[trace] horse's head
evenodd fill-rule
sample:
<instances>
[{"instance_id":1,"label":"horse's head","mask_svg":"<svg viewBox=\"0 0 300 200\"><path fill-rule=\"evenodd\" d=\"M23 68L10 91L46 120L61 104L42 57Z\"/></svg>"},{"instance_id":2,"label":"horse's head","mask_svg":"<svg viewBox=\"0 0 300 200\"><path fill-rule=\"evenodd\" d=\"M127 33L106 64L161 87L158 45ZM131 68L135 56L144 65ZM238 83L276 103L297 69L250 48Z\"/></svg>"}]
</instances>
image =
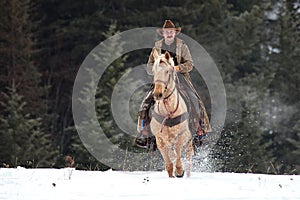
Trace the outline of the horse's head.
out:
<instances>
[{"instance_id":1,"label":"horse's head","mask_svg":"<svg viewBox=\"0 0 300 200\"><path fill-rule=\"evenodd\" d=\"M169 52L164 53L166 54L159 55L157 51L155 49L153 53L154 59L154 64L152 69L154 77L154 85L155 83L153 94L155 100L161 100L169 96L174 91L175 87L175 80L176 72L174 68L174 62L172 58L169 53Z\"/></svg>"}]
</instances>

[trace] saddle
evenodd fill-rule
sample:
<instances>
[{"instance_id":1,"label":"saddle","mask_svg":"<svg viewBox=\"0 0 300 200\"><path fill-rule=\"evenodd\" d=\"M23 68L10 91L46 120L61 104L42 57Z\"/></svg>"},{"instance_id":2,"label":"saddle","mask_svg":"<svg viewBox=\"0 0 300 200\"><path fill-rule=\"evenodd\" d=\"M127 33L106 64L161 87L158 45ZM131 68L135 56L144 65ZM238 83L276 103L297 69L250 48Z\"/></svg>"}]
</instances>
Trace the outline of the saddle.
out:
<instances>
[{"instance_id":1,"label":"saddle","mask_svg":"<svg viewBox=\"0 0 300 200\"><path fill-rule=\"evenodd\" d=\"M189 120L189 126L192 133L194 133L198 131L199 125L199 121L201 121L199 113L201 113L201 111L197 97L193 92L187 85L185 87L182 83L185 81L181 79L183 78L179 78L179 83L177 88L187 107L188 111L179 116L178 116L174 118L170 118L165 120L164 125L167 126L171 127L176 125L182 122L187 119ZM151 102L151 104L148 110L146 110L142 111L140 116L144 119L145 119L145 126L149 125L152 118L152 117L156 119L158 122L162 123L164 119L164 117L160 115L153 110L153 106L155 102L151 94L151 100L149 100L145 99L145 103L147 102ZM152 93L154 87L150 87L148 91L149 94ZM203 128L203 124L201 124L202 129ZM148 96L147 94L146 97ZM150 111L151 108L151 113Z\"/></svg>"},{"instance_id":2,"label":"saddle","mask_svg":"<svg viewBox=\"0 0 300 200\"><path fill-rule=\"evenodd\" d=\"M203 130L204 125L201 119L201 115L198 113L202 112L199 101L196 95L189 87L188 85L184 85L185 82L183 76L178 76L179 80L179 85L177 89L185 102L187 106L188 112L185 113L179 116L174 118L166 119L164 125L171 127L178 124L184 120L188 119L189 128L194 136L194 145L201 142L205 134L201 135L196 135L202 127ZM154 112L153 106L155 103L152 93L154 88L154 84L151 84L148 90L138 113L139 117L139 122L138 126L141 127L141 130L146 132L152 118L155 118L158 122L162 122L165 118ZM142 147L148 149L156 150L157 149L150 146L156 146L155 137L150 135L138 133L136 137L134 142L137 146ZM198 144L198 146L202 144Z\"/></svg>"}]
</instances>

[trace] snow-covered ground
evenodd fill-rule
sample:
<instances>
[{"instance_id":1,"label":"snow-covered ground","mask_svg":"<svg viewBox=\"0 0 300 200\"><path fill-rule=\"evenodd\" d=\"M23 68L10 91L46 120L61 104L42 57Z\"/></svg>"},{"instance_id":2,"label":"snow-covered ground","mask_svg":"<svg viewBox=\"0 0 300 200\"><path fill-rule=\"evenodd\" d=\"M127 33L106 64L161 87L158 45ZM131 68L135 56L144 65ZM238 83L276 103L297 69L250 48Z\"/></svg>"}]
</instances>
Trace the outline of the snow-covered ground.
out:
<instances>
[{"instance_id":1,"label":"snow-covered ground","mask_svg":"<svg viewBox=\"0 0 300 200\"><path fill-rule=\"evenodd\" d=\"M27 169L19 167L15 169L0 168L0 200L61 200L112 200L125 199L132 200L136 199L140 200L145 199L155 200L166 199L254 199L286 199L290 200L295 199L300 199L300 176L292 175L276 175L254 174L222 173L205 173L193 172L190 178L177 178L169 179L165 171L159 172L122 172L109 170L104 172L96 171L81 171L70 168L60 169Z\"/></svg>"}]
</instances>

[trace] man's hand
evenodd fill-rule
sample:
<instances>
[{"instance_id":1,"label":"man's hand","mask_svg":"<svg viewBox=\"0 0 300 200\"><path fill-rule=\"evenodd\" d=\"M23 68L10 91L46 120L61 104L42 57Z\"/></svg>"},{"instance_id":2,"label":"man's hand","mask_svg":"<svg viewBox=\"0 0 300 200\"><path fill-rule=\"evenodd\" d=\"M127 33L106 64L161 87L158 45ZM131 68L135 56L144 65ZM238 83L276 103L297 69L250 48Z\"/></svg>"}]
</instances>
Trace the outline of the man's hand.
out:
<instances>
[{"instance_id":1,"label":"man's hand","mask_svg":"<svg viewBox=\"0 0 300 200\"><path fill-rule=\"evenodd\" d=\"M173 68L177 71L180 71L180 67L181 66L177 65Z\"/></svg>"}]
</instances>

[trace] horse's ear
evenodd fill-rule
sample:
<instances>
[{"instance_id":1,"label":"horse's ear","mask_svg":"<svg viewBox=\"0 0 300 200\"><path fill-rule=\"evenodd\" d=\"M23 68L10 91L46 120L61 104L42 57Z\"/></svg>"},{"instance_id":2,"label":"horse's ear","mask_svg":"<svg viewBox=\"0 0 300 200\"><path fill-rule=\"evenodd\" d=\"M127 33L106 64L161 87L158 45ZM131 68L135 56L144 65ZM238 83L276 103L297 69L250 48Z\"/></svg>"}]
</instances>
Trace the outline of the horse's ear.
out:
<instances>
[{"instance_id":1,"label":"horse's ear","mask_svg":"<svg viewBox=\"0 0 300 200\"><path fill-rule=\"evenodd\" d=\"M171 57L170 53L167 51L166 50L165 55L166 60L168 60L169 61Z\"/></svg>"},{"instance_id":2,"label":"horse's ear","mask_svg":"<svg viewBox=\"0 0 300 200\"><path fill-rule=\"evenodd\" d=\"M153 56L155 60L159 55L156 49L153 50Z\"/></svg>"}]
</instances>

